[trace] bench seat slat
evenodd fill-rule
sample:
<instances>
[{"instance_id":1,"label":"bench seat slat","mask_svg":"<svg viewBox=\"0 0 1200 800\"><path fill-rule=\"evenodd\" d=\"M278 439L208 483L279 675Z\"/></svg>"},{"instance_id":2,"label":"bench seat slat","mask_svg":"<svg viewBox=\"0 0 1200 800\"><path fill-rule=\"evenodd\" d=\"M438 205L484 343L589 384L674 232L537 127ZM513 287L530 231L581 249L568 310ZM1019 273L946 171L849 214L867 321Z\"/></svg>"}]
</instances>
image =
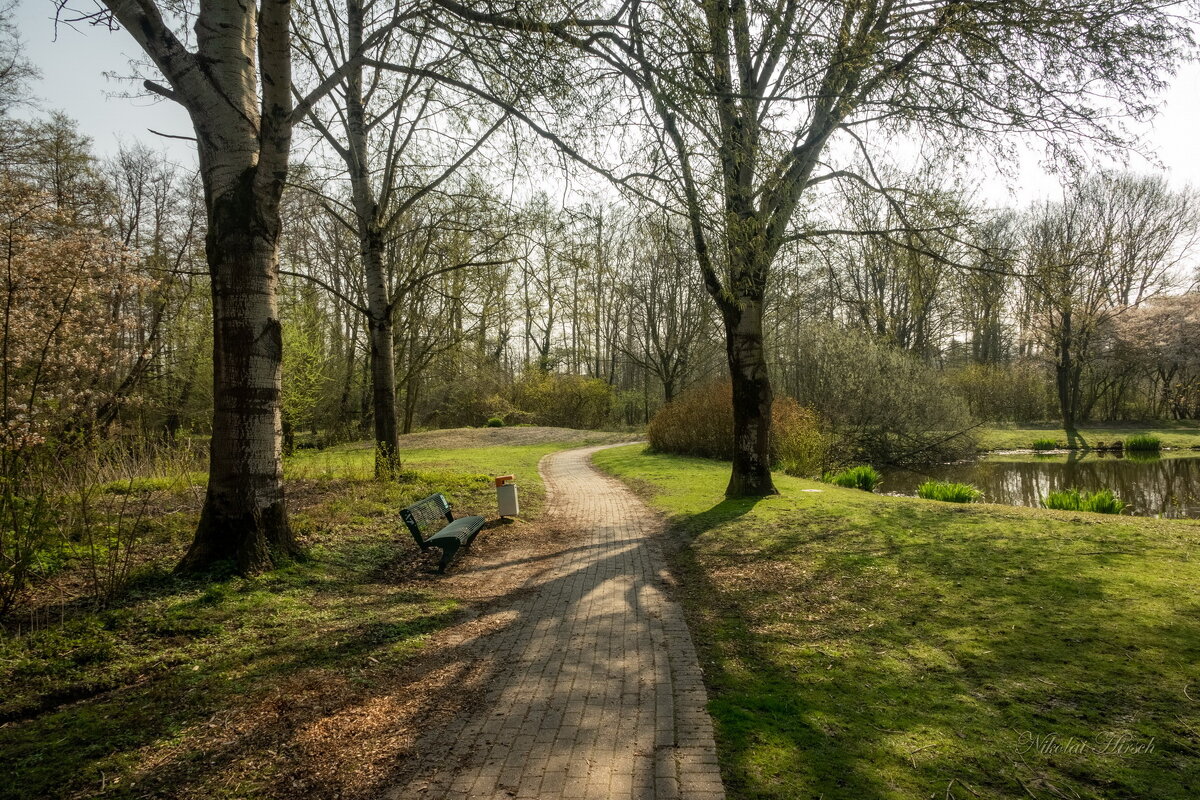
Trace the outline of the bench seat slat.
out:
<instances>
[{"instance_id":1,"label":"bench seat slat","mask_svg":"<svg viewBox=\"0 0 1200 800\"><path fill-rule=\"evenodd\" d=\"M457 519L426 540L427 545L435 546L438 540L444 538L455 538L465 544L477 534L487 520L481 516L469 516Z\"/></svg>"}]
</instances>

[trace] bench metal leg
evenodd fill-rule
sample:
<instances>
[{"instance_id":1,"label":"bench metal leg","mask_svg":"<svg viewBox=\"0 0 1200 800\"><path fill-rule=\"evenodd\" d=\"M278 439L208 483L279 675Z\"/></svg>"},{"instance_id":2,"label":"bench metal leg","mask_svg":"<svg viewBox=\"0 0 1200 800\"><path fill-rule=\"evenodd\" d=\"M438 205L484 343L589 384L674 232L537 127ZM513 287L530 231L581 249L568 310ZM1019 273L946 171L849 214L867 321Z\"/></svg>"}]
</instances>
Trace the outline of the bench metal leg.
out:
<instances>
[{"instance_id":1,"label":"bench metal leg","mask_svg":"<svg viewBox=\"0 0 1200 800\"><path fill-rule=\"evenodd\" d=\"M439 543L442 553L438 570L439 574L444 574L447 567L459 549L460 543L453 540L442 544Z\"/></svg>"}]
</instances>

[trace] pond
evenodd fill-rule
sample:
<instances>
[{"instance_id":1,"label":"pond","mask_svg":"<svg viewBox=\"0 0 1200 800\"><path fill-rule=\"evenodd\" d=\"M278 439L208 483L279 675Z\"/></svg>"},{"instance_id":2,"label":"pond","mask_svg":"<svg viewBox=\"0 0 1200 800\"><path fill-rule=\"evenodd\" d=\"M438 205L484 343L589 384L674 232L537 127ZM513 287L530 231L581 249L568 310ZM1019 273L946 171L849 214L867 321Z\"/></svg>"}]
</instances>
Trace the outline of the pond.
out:
<instances>
[{"instance_id":1,"label":"pond","mask_svg":"<svg viewBox=\"0 0 1200 800\"><path fill-rule=\"evenodd\" d=\"M918 485L930 479L974 484L984 492L984 502L1037 507L1049 491L1073 487L1086 491L1108 488L1129 505L1125 513L1172 518L1200 518L1200 452L1166 452L1161 456L1121 456L1074 452L1045 455L999 453L986 455L972 461L931 465L910 469L893 467L881 469L884 479L880 492L915 496Z\"/></svg>"}]
</instances>

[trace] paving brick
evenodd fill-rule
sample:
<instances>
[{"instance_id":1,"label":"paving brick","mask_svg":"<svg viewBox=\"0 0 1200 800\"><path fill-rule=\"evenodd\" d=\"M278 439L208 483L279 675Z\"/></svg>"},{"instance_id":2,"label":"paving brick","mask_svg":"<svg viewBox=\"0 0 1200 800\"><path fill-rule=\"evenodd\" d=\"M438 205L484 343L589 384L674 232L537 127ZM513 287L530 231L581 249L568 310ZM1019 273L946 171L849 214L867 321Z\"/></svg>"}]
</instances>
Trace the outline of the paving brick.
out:
<instances>
[{"instance_id":1,"label":"paving brick","mask_svg":"<svg viewBox=\"0 0 1200 800\"><path fill-rule=\"evenodd\" d=\"M495 665L487 687L460 715L423 734L416 750L454 756L422 760L419 774L387 795L445 800L471 796L611 800L686 798L720 800L724 798L699 664L681 612L664 590L665 565L656 537L662 532L657 517L620 483L596 471L589 463L594 447L547 455L539 466L548 490L547 507L552 524L578 537L543 574L492 614L515 614L515 622L469 643L474 659Z\"/></svg>"}]
</instances>

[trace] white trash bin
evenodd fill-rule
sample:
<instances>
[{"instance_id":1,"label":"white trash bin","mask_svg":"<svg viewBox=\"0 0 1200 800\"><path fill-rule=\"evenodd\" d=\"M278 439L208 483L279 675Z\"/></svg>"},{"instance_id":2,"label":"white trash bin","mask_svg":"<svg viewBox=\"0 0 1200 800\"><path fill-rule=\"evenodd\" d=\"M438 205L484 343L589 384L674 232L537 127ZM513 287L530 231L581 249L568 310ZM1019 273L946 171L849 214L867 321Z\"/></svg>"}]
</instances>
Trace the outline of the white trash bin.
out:
<instances>
[{"instance_id":1,"label":"white trash bin","mask_svg":"<svg viewBox=\"0 0 1200 800\"><path fill-rule=\"evenodd\" d=\"M513 482L514 476L500 476L495 480L496 485L498 512L501 518L519 516L519 503L516 483Z\"/></svg>"}]
</instances>

